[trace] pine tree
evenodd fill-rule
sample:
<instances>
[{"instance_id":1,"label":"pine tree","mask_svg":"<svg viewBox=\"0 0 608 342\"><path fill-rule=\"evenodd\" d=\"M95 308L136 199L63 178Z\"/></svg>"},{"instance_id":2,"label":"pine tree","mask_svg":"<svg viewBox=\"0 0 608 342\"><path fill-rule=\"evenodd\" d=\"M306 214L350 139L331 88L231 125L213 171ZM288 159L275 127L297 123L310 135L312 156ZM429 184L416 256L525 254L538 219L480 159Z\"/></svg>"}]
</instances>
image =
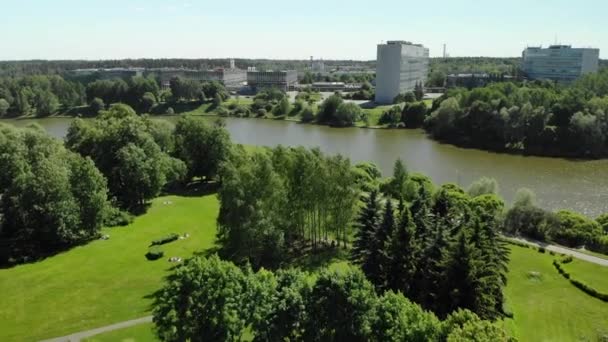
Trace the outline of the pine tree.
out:
<instances>
[{"instance_id":1,"label":"pine tree","mask_svg":"<svg viewBox=\"0 0 608 342\"><path fill-rule=\"evenodd\" d=\"M425 249L430 242L432 235L432 229L431 229L433 217L430 209L432 201L430 193L423 187L420 187L416 198L413 202L410 208L415 228L415 237L420 243L422 248Z\"/></svg>"},{"instance_id":2,"label":"pine tree","mask_svg":"<svg viewBox=\"0 0 608 342\"><path fill-rule=\"evenodd\" d=\"M364 205L354 225L355 229L355 234L352 251L351 252L351 260L356 264L360 265L366 274L370 272L370 268L374 268L376 266L371 265L369 260L372 248L375 248L376 231L380 220L380 205L377 198L378 194L376 191L372 191L368 196L362 198Z\"/></svg>"},{"instance_id":3,"label":"pine tree","mask_svg":"<svg viewBox=\"0 0 608 342\"><path fill-rule=\"evenodd\" d=\"M450 251L445 257L445 271L444 276L445 288L441 295L441 300L437 303L439 306L436 312L439 316L444 316L459 308L475 310L478 283L475 262L474 248L470 244L465 233L461 232L458 236L458 240L450 246Z\"/></svg>"},{"instance_id":4,"label":"pine tree","mask_svg":"<svg viewBox=\"0 0 608 342\"><path fill-rule=\"evenodd\" d=\"M395 229L395 223L393 206L391 198L387 198L386 200L383 218L381 223L376 232L376 248L371 251L371 258L374 263L378 265L377 270L377 274L372 273L368 274L368 278L380 289L385 289L386 287L388 275L390 271L392 256L390 249L390 241Z\"/></svg>"},{"instance_id":5,"label":"pine tree","mask_svg":"<svg viewBox=\"0 0 608 342\"><path fill-rule=\"evenodd\" d=\"M419 290L417 294L417 302L426 309L436 312L445 284L444 270L445 266L444 259L449 243L445 227L442 226L445 222L434 222L438 226L434 231L435 235L430 242L429 246L422 251L419 264L415 278L415 286Z\"/></svg>"},{"instance_id":6,"label":"pine tree","mask_svg":"<svg viewBox=\"0 0 608 342\"><path fill-rule=\"evenodd\" d=\"M395 230L391 239L391 243L389 248L392 258L387 280L388 287L395 291L401 291L406 297L415 298L416 288L413 286L417 269L417 265L420 251L420 247L415 239L415 228L410 210L405 207L401 212L399 223Z\"/></svg>"}]
</instances>

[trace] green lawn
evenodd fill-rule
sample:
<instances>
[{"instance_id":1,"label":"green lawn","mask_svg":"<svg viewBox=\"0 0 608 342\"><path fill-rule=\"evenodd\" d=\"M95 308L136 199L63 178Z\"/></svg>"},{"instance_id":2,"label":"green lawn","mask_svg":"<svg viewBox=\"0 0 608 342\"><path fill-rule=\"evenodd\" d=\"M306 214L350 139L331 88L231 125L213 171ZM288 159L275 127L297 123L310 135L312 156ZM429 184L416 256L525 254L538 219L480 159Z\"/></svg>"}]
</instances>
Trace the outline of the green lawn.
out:
<instances>
[{"instance_id":1,"label":"green lawn","mask_svg":"<svg viewBox=\"0 0 608 342\"><path fill-rule=\"evenodd\" d=\"M505 326L521 341L595 341L600 333L608 335L608 305L603 302L584 293L572 285L558 273L552 264L553 256L517 246L511 246L511 258L506 295L509 306L514 314L514 320L505 320ZM537 272L538 277L533 276L530 272Z\"/></svg>"},{"instance_id":2,"label":"green lawn","mask_svg":"<svg viewBox=\"0 0 608 342\"><path fill-rule=\"evenodd\" d=\"M570 263L561 266L575 279L583 282L601 292L608 293L608 267L606 267L575 259Z\"/></svg>"},{"instance_id":3,"label":"green lawn","mask_svg":"<svg viewBox=\"0 0 608 342\"><path fill-rule=\"evenodd\" d=\"M89 342L154 342L159 341L154 334L153 330L153 323L148 323L139 325L114 331L96 335L82 341Z\"/></svg>"},{"instance_id":4,"label":"green lawn","mask_svg":"<svg viewBox=\"0 0 608 342\"><path fill-rule=\"evenodd\" d=\"M0 341L30 341L59 336L149 315L150 300L145 297L160 288L163 278L172 265L166 260L172 256L189 257L194 252L213 246L218 205L215 195L203 197L181 197L171 196L155 199L147 214L137 218L130 226L103 230L111 238L106 241L99 240L36 263L0 270L0 290L3 300L0 306ZM165 252L165 257L156 261L149 261L144 257L150 241L173 232L192 235L188 239L176 241L161 247Z\"/></svg>"}]
</instances>

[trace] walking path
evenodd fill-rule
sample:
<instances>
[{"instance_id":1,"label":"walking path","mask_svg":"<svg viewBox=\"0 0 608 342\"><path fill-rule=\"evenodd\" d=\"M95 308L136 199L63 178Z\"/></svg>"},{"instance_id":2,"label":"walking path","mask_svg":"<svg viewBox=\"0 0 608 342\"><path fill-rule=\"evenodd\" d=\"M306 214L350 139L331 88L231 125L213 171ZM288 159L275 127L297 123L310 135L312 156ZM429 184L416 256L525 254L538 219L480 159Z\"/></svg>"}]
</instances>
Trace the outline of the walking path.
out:
<instances>
[{"instance_id":1,"label":"walking path","mask_svg":"<svg viewBox=\"0 0 608 342\"><path fill-rule=\"evenodd\" d=\"M546 250L568 255L589 262L603 266L608 267L608 259L605 259L598 257L582 253L575 250L555 245L548 244L546 243L519 237L512 237L506 236L506 238L512 240L527 244L532 246L545 248Z\"/></svg>"},{"instance_id":2,"label":"walking path","mask_svg":"<svg viewBox=\"0 0 608 342\"><path fill-rule=\"evenodd\" d=\"M152 316L148 316L140 318L114 324L90 330L79 332L69 335L61 337L54 338L42 341L40 342L76 342L80 341L85 338L91 337L95 335L125 328L141 324L146 323L152 322Z\"/></svg>"}]
</instances>

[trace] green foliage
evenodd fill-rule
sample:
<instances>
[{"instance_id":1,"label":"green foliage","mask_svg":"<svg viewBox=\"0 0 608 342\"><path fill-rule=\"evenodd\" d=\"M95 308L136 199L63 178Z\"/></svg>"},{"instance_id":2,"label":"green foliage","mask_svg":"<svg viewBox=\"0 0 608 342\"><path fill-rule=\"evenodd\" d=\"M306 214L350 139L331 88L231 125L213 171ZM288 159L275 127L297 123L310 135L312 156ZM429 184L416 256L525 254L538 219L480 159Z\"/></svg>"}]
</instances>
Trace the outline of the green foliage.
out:
<instances>
[{"instance_id":1,"label":"green foliage","mask_svg":"<svg viewBox=\"0 0 608 342\"><path fill-rule=\"evenodd\" d=\"M290 110L290 106L289 101L287 97L283 97L279 102L275 108L274 107L273 114L276 116L281 116L289 114Z\"/></svg>"},{"instance_id":2,"label":"green foliage","mask_svg":"<svg viewBox=\"0 0 608 342\"><path fill-rule=\"evenodd\" d=\"M185 116L180 118L176 125L173 135L173 139L175 146L173 155L181 160L186 164L188 172L188 178L199 177L203 177L208 180L213 179L217 175L220 164L227 160L231 149L231 143L229 135L225 128L218 124L212 126L208 124L201 118L190 116Z\"/></svg>"},{"instance_id":3,"label":"green foliage","mask_svg":"<svg viewBox=\"0 0 608 342\"><path fill-rule=\"evenodd\" d=\"M360 119L362 115L362 111L360 107L353 103L341 103L338 107L333 117L329 120L329 124L333 126L339 127L343 127L352 126Z\"/></svg>"},{"instance_id":4,"label":"green foliage","mask_svg":"<svg viewBox=\"0 0 608 342\"><path fill-rule=\"evenodd\" d=\"M415 102L413 103L406 103L403 108L401 112L401 120L404 124L406 128L419 128L423 126L428 111L425 102Z\"/></svg>"},{"instance_id":5,"label":"green foliage","mask_svg":"<svg viewBox=\"0 0 608 342\"><path fill-rule=\"evenodd\" d=\"M343 104L342 98L338 95L334 94L323 101L319 108L319 110L316 116L317 122L326 124L328 123L332 123L339 107Z\"/></svg>"},{"instance_id":6,"label":"green foliage","mask_svg":"<svg viewBox=\"0 0 608 342\"><path fill-rule=\"evenodd\" d=\"M595 220L602 228L604 232L604 234L608 234L608 214L603 214L596 218Z\"/></svg>"},{"instance_id":7,"label":"green foliage","mask_svg":"<svg viewBox=\"0 0 608 342\"><path fill-rule=\"evenodd\" d=\"M158 239L152 240L150 246L162 245L165 244L175 241L179 239L179 234L175 233L172 233L168 235Z\"/></svg>"},{"instance_id":8,"label":"green foliage","mask_svg":"<svg viewBox=\"0 0 608 342\"><path fill-rule=\"evenodd\" d=\"M178 267L175 273L160 291L155 301L153 313L157 334L162 341L202 341L206 340L229 341L238 341L247 325L247 291L248 281L247 276L233 264L220 260L216 255L209 258L196 258L188 261L185 265Z\"/></svg>"},{"instance_id":9,"label":"green foliage","mask_svg":"<svg viewBox=\"0 0 608 342\"><path fill-rule=\"evenodd\" d=\"M145 256L146 256L147 259L151 261L160 259L161 258L164 256L164 252L159 248L161 247L155 246L148 248L148 251Z\"/></svg>"},{"instance_id":10,"label":"green foliage","mask_svg":"<svg viewBox=\"0 0 608 342\"><path fill-rule=\"evenodd\" d=\"M592 243L595 237L601 236L603 232L600 226L597 222L593 221L582 215L570 211L562 210L557 213L557 217L560 225L550 232L552 240L568 246L576 247Z\"/></svg>"},{"instance_id":11,"label":"green foliage","mask_svg":"<svg viewBox=\"0 0 608 342\"><path fill-rule=\"evenodd\" d=\"M525 188L522 188L517 190L514 201L513 205L514 207L527 206L535 206L536 204L536 198L534 193L529 189Z\"/></svg>"},{"instance_id":12,"label":"green foliage","mask_svg":"<svg viewBox=\"0 0 608 342\"><path fill-rule=\"evenodd\" d=\"M9 253L8 257L18 262L55 252L84 242L98 236L108 207L106 181L89 158L84 158L65 149L62 143L47 135L41 128L31 127L24 129L17 129L0 124L0 237L14 242L8 245ZM0 260L3 264L8 260Z\"/></svg>"},{"instance_id":13,"label":"green foliage","mask_svg":"<svg viewBox=\"0 0 608 342\"><path fill-rule=\"evenodd\" d=\"M172 158L162 150L152 134L149 119L140 117L127 105L120 104L112 106L93 121L86 121L77 119L72 122L66 138L66 146L71 150L91 158L97 167L108 180L108 186L111 195L115 197L121 208L134 209L140 207L148 200L158 195L164 185L182 179L185 173L185 166L180 160Z\"/></svg>"},{"instance_id":14,"label":"green foliage","mask_svg":"<svg viewBox=\"0 0 608 342\"><path fill-rule=\"evenodd\" d=\"M276 267L287 258L286 248L293 243L309 240L315 248L327 240L329 234L339 243L346 242L359 190L355 183L355 175L348 160L340 156L326 157L318 150L308 151L302 148L290 149L279 147L269 152L254 152L250 154L237 150L229 161L223 164L220 174L222 185L218 194L221 206L218 222L220 229L217 236L223 244L222 253L239 264L247 260L256 268L263 265L267 267Z\"/></svg>"},{"instance_id":15,"label":"green foliage","mask_svg":"<svg viewBox=\"0 0 608 342\"><path fill-rule=\"evenodd\" d=\"M384 112L383 113L378 121L378 124L383 125L389 125L389 127L395 127L401 120L401 108L398 106L393 106L388 110Z\"/></svg>"},{"instance_id":16,"label":"green foliage","mask_svg":"<svg viewBox=\"0 0 608 342\"><path fill-rule=\"evenodd\" d=\"M467 191L470 197L475 197L488 194L498 194L499 190L498 182L492 178L483 177L478 180L472 183Z\"/></svg>"}]
</instances>

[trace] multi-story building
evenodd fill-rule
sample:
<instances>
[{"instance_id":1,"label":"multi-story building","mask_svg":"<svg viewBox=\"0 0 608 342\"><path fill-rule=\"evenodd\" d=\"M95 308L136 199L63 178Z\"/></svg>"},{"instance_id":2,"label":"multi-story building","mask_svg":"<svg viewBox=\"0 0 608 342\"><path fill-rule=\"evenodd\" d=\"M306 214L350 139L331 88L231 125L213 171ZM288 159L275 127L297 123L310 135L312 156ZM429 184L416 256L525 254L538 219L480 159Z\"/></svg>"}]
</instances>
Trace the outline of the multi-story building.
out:
<instances>
[{"instance_id":1,"label":"multi-story building","mask_svg":"<svg viewBox=\"0 0 608 342\"><path fill-rule=\"evenodd\" d=\"M522 69L529 79L550 80L562 83L568 83L573 81L584 74L597 72L599 60L599 49L589 48L573 48L569 45L552 45L547 48L537 47L529 47L524 50L522 55L523 59L522 65Z\"/></svg>"},{"instance_id":2,"label":"multi-story building","mask_svg":"<svg viewBox=\"0 0 608 342\"><path fill-rule=\"evenodd\" d=\"M377 49L376 82L376 87L375 102L383 104L391 104L397 95L414 90L417 84L424 86L428 76L429 62L429 50L420 44L414 44L404 41L389 41L385 44L378 44Z\"/></svg>"},{"instance_id":3,"label":"multi-story building","mask_svg":"<svg viewBox=\"0 0 608 342\"><path fill-rule=\"evenodd\" d=\"M168 88L170 84L170 79L177 77L204 82L207 81L216 81L222 83L226 88L237 87L241 87L247 79L246 71L238 69L226 69L220 68L213 70L176 69L172 68L165 68L161 69L150 70L149 72L155 74L159 79L162 88Z\"/></svg>"},{"instance_id":4,"label":"multi-story building","mask_svg":"<svg viewBox=\"0 0 608 342\"><path fill-rule=\"evenodd\" d=\"M297 82L297 71L293 70L289 70L285 71L247 71L247 82L253 91L264 88L270 88L272 87L287 91L293 87Z\"/></svg>"}]
</instances>

